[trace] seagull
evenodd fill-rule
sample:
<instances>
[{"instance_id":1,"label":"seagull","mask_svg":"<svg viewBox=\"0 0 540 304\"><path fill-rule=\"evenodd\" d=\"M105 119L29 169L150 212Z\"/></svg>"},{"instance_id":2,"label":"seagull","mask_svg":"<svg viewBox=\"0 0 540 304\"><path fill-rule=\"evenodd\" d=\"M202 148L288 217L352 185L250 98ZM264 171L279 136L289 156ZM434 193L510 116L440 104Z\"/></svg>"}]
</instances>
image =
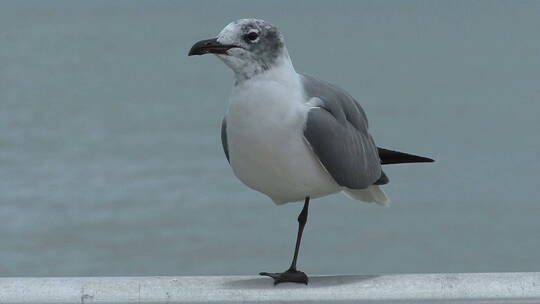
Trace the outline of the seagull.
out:
<instances>
[{"instance_id":1,"label":"seagull","mask_svg":"<svg viewBox=\"0 0 540 304\"><path fill-rule=\"evenodd\" d=\"M229 24L214 38L194 43L187 56L214 54L234 72L235 79L230 98L230 103L221 127L221 137L224 153L236 177L249 187L266 195L277 205L293 202L305 202L298 217L298 230L292 263L287 271L275 273L261 272L260 275L272 277L275 284L287 282L308 284L308 276L296 267L303 231L307 221L310 199L317 198L340 192L355 200L385 205L388 199L381 186L389 183L389 179L383 171L381 165L402 163L433 162L433 159L377 147L369 132L366 114L358 102L347 92L336 86L308 75L296 72L289 55L282 35L274 25L259 19L240 19Z\"/></svg>"}]
</instances>

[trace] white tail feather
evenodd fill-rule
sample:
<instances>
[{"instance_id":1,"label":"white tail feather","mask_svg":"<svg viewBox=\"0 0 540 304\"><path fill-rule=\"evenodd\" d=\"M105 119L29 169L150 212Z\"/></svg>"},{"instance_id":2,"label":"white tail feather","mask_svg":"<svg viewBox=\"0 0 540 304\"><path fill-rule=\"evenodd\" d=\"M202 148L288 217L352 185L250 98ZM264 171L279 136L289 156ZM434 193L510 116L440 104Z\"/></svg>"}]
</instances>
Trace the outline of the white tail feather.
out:
<instances>
[{"instance_id":1,"label":"white tail feather","mask_svg":"<svg viewBox=\"0 0 540 304\"><path fill-rule=\"evenodd\" d=\"M386 195L382 189L377 185L372 185L365 189L347 189L343 191L346 195L353 199L360 200L366 202L374 202L381 205L387 205L388 199Z\"/></svg>"}]
</instances>

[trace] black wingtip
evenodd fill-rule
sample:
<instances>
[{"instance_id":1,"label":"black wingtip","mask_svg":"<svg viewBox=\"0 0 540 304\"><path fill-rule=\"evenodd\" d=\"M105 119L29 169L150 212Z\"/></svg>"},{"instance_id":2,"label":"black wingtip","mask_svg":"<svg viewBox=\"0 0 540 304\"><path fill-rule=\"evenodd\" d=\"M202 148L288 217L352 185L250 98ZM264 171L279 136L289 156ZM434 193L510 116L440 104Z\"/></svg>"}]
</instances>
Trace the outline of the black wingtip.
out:
<instances>
[{"instance_id":1,"label":"black wingtip","mask_svg":"<svg viewBox=\"0 0 540 304\"><path fill-rule=\"evenodd\" d=\"M397 151L390 150L378 147L378 151L380 160L382 165L390 164L409 163L421 163L434 162L434 160L430 158L421 156L414 155Z\"/></svg>"}]
</instances>

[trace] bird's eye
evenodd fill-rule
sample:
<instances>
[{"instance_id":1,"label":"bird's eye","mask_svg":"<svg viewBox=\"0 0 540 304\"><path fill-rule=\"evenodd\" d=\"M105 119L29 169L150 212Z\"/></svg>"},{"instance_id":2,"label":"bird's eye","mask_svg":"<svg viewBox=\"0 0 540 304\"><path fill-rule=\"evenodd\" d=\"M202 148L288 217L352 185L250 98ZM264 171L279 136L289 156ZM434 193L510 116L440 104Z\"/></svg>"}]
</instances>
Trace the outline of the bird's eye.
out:
<instances>
[{"instance_id":1,"label":"bird's eye","mask_svg":"<svg viewBox=\"0 0 540 304\"><path fill-rule=\"evenodd\" d=\"M244 36L244 39L248 42L252 42L258 39L259 35L257 32L251 32L249 33Z\"/></svg>"}]
</instances>

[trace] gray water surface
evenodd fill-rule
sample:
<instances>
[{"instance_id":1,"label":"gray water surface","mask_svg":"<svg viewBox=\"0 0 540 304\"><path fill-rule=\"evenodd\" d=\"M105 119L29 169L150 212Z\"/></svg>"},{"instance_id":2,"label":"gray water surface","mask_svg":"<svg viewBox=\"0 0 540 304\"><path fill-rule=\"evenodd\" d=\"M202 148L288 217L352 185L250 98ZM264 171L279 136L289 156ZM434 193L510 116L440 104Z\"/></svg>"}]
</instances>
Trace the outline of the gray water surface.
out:
<instances>
[{"instance_id":1,"label":"gray water surface","mask_svg":"<svg viewBox=\"0 0 540 304\"><path fill-rule=\"evenodd\" d=\"M340 274L503 271L538 271L540 220L538 182L540 175L540 38L540 1L305 1L265 3L261 1L48 1L0 1L0 276L167 275L247 274L284 270L290 263L300 204L276 207L268 198L242 185L234 176L221 150L220 125L233 79L230 71L213 56L186 57L193 42L215 36L229 21L246 17L260 17L277 25L283 32L296 69L340 85L359 100L369 116L372 134L379 146L430 156L438 160L435 164L397 165L384 168L392 183L383 188L391 198L390 209L362 203L337 195L314 200L303 241L299 267L311 274Z\"/></svg>"}]
</instances>

